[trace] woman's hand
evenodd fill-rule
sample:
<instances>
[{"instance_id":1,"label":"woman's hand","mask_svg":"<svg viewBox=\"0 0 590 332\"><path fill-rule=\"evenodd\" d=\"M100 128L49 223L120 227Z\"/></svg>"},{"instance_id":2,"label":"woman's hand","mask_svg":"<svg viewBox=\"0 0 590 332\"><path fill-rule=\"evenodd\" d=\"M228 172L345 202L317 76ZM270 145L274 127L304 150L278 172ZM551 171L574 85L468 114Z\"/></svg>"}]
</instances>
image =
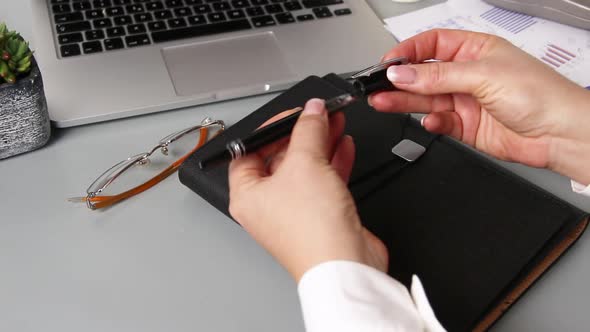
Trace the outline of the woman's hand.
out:
<instances>
[{"instance_id":1,"label":"woman's hand","mask_svg":"<svg viewBox=\"0 0 590 332\"><path fill-rule=\"evenodd\" d=\"M502 160L519 162L531 166L549 168L584 184L590 184L590 114L590 93L505 40L491 35L457 30L431 30L418 35L403 42L386 54L385 59L406 55L414 65L390 67L388 77L401 91L377 93L370 98L371 105L379 111L392 112L415 112L428 113L423 119L423 127L432 132L449 135ZM437 62L421 63L430 59L441 60Z\"/></svg>"},{"instance_id":2,"label":"woman's hand","mask_svg":"<svg viewBox=\"0 0 590 332\"><path fill-rule=\"evenodd\" d=\"M293 131L289 142L284 141L269 147L258 153L248 155L231 163L229 175L230 195L230 213L244 228L258 242L276 258L289 272L298 281L307 270L320 263L333 260L348 260L362 263L386 271L388 259L386 249L382 242L361 225L355 204L346 184L350 175L354 158L354 144L350 136L342 136L345 118L341 113L328 117L323 101L314 98L308 102Z\"/></svg>"}]
</instances>

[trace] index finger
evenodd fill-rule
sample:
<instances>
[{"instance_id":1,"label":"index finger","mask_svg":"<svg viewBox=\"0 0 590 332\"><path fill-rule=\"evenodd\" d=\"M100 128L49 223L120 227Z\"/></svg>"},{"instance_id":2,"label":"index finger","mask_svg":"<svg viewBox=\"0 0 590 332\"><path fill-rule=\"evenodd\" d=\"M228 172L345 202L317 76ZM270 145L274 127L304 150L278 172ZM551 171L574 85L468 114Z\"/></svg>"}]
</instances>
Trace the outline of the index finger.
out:
<instances>
[{"instance_id":1,"label":"index finger","mask_svg":"<svg viewBox=\"0 0 590 332\"><path fill-rule=\"evenodd\" d=\"M432 59L444 61L467 61L480 59L485 52L486 43L495 37L487 34L461 30L435 29L424 32L405 40L388 52L382 59L385 60L397 57L406 57L412 63L420 63Z\"/></svg>"}]
</instances>

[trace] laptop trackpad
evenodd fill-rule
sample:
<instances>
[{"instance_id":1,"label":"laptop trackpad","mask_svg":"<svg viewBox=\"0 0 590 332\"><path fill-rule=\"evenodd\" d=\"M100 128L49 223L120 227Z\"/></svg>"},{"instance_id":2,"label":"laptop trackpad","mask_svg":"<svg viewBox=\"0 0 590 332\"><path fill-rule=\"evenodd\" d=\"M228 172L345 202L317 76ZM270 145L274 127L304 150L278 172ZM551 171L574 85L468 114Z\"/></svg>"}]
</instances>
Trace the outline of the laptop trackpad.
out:
<instances>
[{"instance_id":1,"label":"laptop trackpad","mask_svg":"<svg viewBox=\"0 0 590 332\"><path fill-rule=\"evenodd\" d=\"M295 79L295 75L291 71L284 58L273 33L268 32L260 34L178 46L163 49L162 53L177 95L184 96L212 93L218 94L220 98L225 94L238 96L246 94L259 93L267 91L273 86L283 82Z\"/></svg>"}]
</instances>

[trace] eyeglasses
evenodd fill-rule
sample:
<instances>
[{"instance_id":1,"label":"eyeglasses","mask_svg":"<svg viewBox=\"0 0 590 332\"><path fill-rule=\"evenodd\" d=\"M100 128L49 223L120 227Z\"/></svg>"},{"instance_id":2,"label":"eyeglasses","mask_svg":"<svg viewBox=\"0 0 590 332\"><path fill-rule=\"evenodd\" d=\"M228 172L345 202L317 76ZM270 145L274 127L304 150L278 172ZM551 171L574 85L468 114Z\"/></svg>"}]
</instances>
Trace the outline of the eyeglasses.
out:
<instances>
[{"instance_id":1,"label":"eyeglasses","mask_svg":"<svg viewBox=\"0 0 590 332\"><path fill-rule=\"evenodd\" d=\"M176 171L185 159L202 146L211 138L216 136L226 128L223 121L206 118L198 125L176 132L161 139L156 146L149 151L132 156L114 165L99 176L86 190L87 196L70 198L67 201L76 202L86 202L88 208L93 210L109 206L140 193L152 187ZM162 153L155 153L158 149Z\"/></svg>"}]
</instances>

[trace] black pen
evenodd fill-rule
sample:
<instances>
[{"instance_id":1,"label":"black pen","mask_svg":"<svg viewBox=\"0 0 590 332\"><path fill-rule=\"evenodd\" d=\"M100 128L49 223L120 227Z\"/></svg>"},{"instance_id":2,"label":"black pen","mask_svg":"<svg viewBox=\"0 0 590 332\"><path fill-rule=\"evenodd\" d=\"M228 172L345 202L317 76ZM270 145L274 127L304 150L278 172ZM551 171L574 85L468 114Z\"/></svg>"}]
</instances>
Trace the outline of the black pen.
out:
<instances>
[{"instance_id":1,"label":"black pen","mask_svg":"<svg viewBox=\"0 0 590 332\"><path fill-rule=\"evenodd\" d=\"M300 110L288 116L259 129L246 137L241 139L239 138L231 141L227 144L225 149L199 162L199 168L204 169L222 163L241 158L248 153L254 152L260 148L290 134L300 115L303 109L299 106ZM325 101L325 106L329 114L338 111L352 103L359 98L347 93L338 96Z\"/></svg>"},{"instance_id":2,"label":"black pen","mask_svg":"<svg viewBox=\"0 0 590 332\"><path fill-rule=\"evenodd\" d=\"M244 138L235 139L226 144L225 149L214 154L209 157L204 159L199 162L199 168L204 169L222 163L241 158L247 154L255 151L290 134L296 123L303 109L301 107L299 111L255 131L251 134ZM387 78L386 71L389 66L408 63L405 58L398 58L389 60L383 63L370 67L351 76L349 81L352 85L354 92L343 94L325 101L325 106L329 115L340 110L359 99L381 90L394 90L395 88L391 82Z\"/></svg>"}]
</instances>

